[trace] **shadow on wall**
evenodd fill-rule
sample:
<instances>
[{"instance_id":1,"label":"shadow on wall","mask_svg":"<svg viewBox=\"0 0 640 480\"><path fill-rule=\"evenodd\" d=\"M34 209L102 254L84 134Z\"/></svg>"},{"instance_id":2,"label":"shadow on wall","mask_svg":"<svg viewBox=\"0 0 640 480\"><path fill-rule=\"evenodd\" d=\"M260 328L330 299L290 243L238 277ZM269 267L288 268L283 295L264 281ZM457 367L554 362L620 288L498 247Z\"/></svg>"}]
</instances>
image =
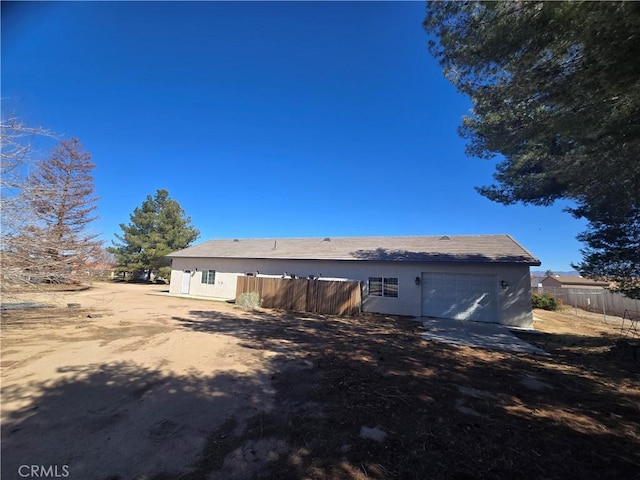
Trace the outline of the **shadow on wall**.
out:
<instances>
[{"instance_id":1,"label":"shadow on wall","mask_svg":"<svg viewBox=\"0 0 640 480\"><path fill-rule=\"evenodd\" d=\"M528 328L534 327L533 320L533 316L531 306L531 292L529 286L508 286L506 295L501 295L502 309L504 317L501 323L508 326ZM520 305L528 305L527 311ZM520 314L514 316L512 313L514 310Z\"/></svg>"}]
</instances>

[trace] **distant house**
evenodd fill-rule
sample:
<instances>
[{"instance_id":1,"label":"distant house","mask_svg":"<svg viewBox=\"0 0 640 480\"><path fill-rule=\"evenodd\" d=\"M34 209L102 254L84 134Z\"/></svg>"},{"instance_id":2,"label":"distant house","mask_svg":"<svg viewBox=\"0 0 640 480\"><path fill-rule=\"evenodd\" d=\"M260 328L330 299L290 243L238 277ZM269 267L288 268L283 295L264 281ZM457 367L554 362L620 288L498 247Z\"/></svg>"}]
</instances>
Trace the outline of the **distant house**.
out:
<instances>
[{"instance_id":1,"label":"distant house","mask_svg":"<svg viewBox=\"0 0 640 480\"><path fill-rule=\"evenodd\" d=\"M552 288L579 288L602 289L610 286L609 282L603 281L598 281L578 276L567 276L556 275L545 277L541 282L543 287Z\"/></svg>"},{"instance_id":2,"label":"distant house","mask_svg":"<svg viewBox=\"0 0 640 480\"><path fill-rule=\"evenodd\" d=\"M524 327L532 326L529 267L540 265L540 261L508 235L470 235L465 236L367 237L251 239L234 239L212 240L170 254L172 268L169 293L225 299L235 299L238 276L278 276L284 278L342 279L360 281L362 286L362 312L450 318L488 322Z\"/></svg>"},{"instance_id":3,"label":"distant house","mask_svg":"<svg viewBox=\"0 0 640 480\"><path fill-rule=\"evenodd\" d=\"M531 276L530 279L531 280L530 283L532 289L537 289L543 283L541 283L544 278L543 276Z\"/></svg>"},{"instance_id":4,"label":"distant house","mask_svg":"<svg viewBox=\"0 0 640 480\"><path fill-rule=\"evenodd\" d=\"M80 268L79 268L85 275L90 277L111 278L115 278L116 274L115 268L112 264L105 262L97 261L87 263Z\"/></svg>"}]
</instances>

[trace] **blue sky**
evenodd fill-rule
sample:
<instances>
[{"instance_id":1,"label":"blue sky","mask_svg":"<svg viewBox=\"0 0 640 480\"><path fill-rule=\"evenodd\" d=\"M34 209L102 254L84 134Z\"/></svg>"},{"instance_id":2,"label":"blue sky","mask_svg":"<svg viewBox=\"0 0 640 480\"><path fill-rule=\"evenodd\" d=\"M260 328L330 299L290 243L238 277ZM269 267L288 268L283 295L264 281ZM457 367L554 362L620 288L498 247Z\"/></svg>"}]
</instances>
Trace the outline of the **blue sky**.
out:
<instances>
[{"instance_id":1,"label":"blue sky","mask_svg":"<svg viewBox=\"0 0 640 480\"><path fill-rule=\"evenodd\" d=\"M425 10L424 2L2 2L2 116L15 115L31 126L42 126L65 138L76 136L93 156L100 217L95 226L109 243L146 196L163 187L179 202L201 233L200 241L213 238L471 234L509 233L544 262L541 269L566 270L580 259L580 243L574 238L586 225L562 211L563 207L502 206L479 196L473 186L490 184L496 161L467 157L457 128L472 105L444 79L440 67L427 51L427 37L421 26Z\"/></svg>"}]
</instances>

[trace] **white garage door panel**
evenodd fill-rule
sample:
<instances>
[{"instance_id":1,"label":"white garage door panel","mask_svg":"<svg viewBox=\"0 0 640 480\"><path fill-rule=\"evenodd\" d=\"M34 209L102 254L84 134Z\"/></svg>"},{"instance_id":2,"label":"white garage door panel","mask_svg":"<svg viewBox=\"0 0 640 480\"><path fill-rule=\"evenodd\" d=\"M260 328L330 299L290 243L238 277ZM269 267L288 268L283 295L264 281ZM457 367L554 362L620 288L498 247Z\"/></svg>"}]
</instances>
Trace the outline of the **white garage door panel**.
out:
<instances>
[{"instance_id":1,"label":"white garage door panel","mask_svg":"<svg viewBox=\"0 0 640 480\"><path fill-rule=\"evenodd\" d=\"M437 273L422 273L422 315L427 316L489 322L498 322L497 277L491 274L459 274Z\"/></svg>"}]
</instances>

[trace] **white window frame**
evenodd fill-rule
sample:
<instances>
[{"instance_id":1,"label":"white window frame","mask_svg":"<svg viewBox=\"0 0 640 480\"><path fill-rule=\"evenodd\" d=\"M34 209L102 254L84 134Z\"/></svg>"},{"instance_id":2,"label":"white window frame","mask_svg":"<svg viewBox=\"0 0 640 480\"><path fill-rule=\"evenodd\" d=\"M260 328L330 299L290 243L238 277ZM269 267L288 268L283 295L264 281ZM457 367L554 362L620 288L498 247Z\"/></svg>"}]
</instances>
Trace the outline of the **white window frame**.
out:
<instances>
[{"instance_id":1,"label":"white window frame","mask_svg":"<svg viewBox=\"0 0 640 480\"><path fill-rule=\"evenodd\" d=\"M215 281L216 271L214 270L203 270L202 273L201 280L201 284L215 285Z\"/></svg>"},{"instance_id":2,"label":"white window frame","mask_svg":"<svg viewBox=\"0 0 640 480\"><path fill-rule=\"evenodd\" d=\"M399 298L399 277L369 277L368 281L369 289L369 296L388 298ZM375 293L372 293L372 282L379 283L380 287L375 289Z\"/></svg>"}]
</instances>

